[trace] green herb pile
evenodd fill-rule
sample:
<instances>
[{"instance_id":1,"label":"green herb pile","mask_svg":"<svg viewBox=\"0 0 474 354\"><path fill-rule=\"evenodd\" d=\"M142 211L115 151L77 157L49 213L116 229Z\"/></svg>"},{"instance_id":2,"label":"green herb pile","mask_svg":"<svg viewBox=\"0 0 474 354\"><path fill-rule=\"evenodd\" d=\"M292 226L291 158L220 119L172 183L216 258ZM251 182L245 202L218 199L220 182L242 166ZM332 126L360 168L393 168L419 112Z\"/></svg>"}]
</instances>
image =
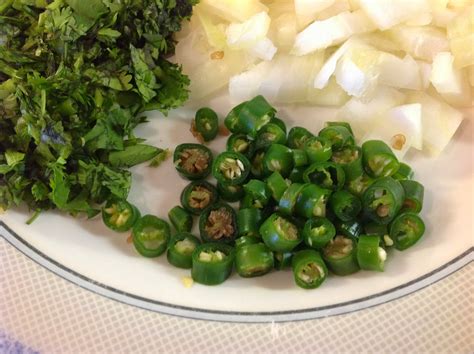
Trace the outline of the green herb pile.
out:
<instances>
[{"instance_id":1,"label":"green herb pile","mask_svg":"<svg viewBox=\"0 0 474 354\"><path fill-rule=\"evenodd\" d=\"M140 113L153 108L165 113L170 109L179 106L187 99L189 81L177 65L168 62L165 57L174 50L173 33L179 30L182 21L190 17L195 0L2 0L0 4L0 209L7 209L25 202L35 212L55 208L72 214L83 213L92 216L98 212L97 207L106 200L127 197L131 181L129 167L155 157L162 150L145 144L133 134L134 127L146 120Z\"/></svg>"}]
</instances>

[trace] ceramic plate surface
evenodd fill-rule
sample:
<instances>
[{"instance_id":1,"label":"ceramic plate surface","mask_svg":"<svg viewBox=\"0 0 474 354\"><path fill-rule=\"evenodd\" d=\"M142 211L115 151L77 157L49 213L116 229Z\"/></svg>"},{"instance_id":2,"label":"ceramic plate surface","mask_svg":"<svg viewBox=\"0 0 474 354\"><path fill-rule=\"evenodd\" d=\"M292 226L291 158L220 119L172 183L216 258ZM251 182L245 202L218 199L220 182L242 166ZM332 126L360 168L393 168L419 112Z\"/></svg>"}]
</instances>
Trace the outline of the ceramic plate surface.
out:
<instances>
[{"instance_id":1,"label":"ceramic plate surface","mask_svg":"<svg viewBox=\"0 0 474 354\"><path fill-rule=\"evenodd\" d=\"M142 258L126 240L129 235L110 232L99 218L92 220L76 219L53 212L44 213L31 226L25 225L28 215L27 210L12 210L0 216L0 234L21 251L42 265L80 286L116 300L158 312L201 319L250 322L300 320L350 312L391 300L424 287L458 269L472 260L473 230L473 151L472 120L466 119L458 131L454 140L439 158L434 159L417 152L410 153L405 160L414 167L417 179L425 185L425 204L422 214L427 226L424 238L415 246L403 252L393 251L389 255L384 273L367 272L363 271L347 277L331 276L318 290L306 291L294 286L291 271L275 272L261 278L243 279L235 274L221 286L209 287L195 284L190 288L183 287L182 278L189 275L189 271L177 269L168 264L165 256L154 259ZM141 166L134 168L133 185L129 200L137 205L143 214L150 213L166 218L168 209L179 203L180 192L187 183L177 175L170 159L157 169ZM137 135L147 138L149 143L172 149L179 143L196 141L189 132L189 123L194 111L188 107L173 112L166 118L157 113L150 114L150 123L138 128ZM300 125L317 132L326 120L333 119L335 111L328 109L303 107L293 108L288 107L279 109L279 116L286 120L288 126ZM233 106L224 96L207 103L223 116ZM222 150L225 139L221 138L210 145L213 151Z\"/></svg>"}]
</instances>

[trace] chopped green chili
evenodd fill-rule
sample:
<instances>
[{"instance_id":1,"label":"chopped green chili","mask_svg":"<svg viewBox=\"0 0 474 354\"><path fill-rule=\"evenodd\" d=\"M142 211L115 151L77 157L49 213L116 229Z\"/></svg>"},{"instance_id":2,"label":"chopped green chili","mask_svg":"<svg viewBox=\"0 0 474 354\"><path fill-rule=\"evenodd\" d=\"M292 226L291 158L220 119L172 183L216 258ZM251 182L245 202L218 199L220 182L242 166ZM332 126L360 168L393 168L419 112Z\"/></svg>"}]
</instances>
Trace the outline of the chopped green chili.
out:
<instances>
[{"instance_id":1,"label":"chopped green chili","mask_svg":"<svg viewBox=\"0 0 474 354\"><path fill-rule=\"evenodd\" d=\"M186 210L180 206L174 206L168 213L168 217L171 223L175 228L179 232L190 232L192 228L193 224L193 218L191 214Z\"/></svg>"},{"instance_id":2,"label":"chopped green chili","mask_svg":"<svg viewBox=\"0 0 474 354\"><path fill-rule=\"evenodd\" d=\"M200 244L200 240L198 238L187 232L179 232L172 237L170 241L168 246L167 257L168 262L173 265L179 268L188 269L192 268L192 255L197 246Z\"/></svg>"},{"instance_id":3,"label":"chopped green chili","mask_svg":"<svg viewBox=\"0 0 474 354\"><path fill-rule=\"evenodd\" d=\"M199 215L204 209L213 204L217 202L218 198L218 194L217 190L213 185L206 181L193 181L184 188L181 194L181 204L183 208L195 215Z\"/></svg>"},{"instance_id":4,"label":"chopped green chili","mask_svg":"<svg viewBox=\"0 0 474 354\"><path fill-rule=\"evenodd\" d=\"M171 233L169 224L165 221L153 215L145 215L138 220L133 227L132 234L133 243L136 249L142 256L149 257L157 257L164 253L167 247L170 237L170 233Z\"/></svg>"},{"instance_id":5,"label":"chopped green chili","mask_svg":"<svg viewBox=\"0 0 474 354\"><path fill-rule=\"evenodd\" d=\"M115 201L108 201L102 210L102 218L105 225L111 229L117 232L125 232L131 229L136 222L140 218L140 213L136 207L125 200L119 200Z\"/></svg>"},{"instance_id":6,"label":"chopped green chili","mask_svg":"<svg viewBox=\"0 0 474 354\"><path fill-rule=\"evenodd\" d=\"M327 276L328 270L319 252L312 250L302 250L294 254L292 260L292 266L295 283L300 287L304 289L313 289L319 287L323 283Z\"/></svg>"},{"instance_id":7,"label":"chopped green chili","mask_svg":"<svg viewBox=\"0 0 474 354\"><path fill-rule=\"evenodd\" d=\"M208 176L211 170L212 162L213 158L212 153L208 148L200 144L188 144L181 144L177 146L174 152L173 157L174 164L179 174L183 177L190 180L196 180L204 178Z\"/></svg>"},{"instance_id":8,"label":"chopped green chili","mask_svg":"<svg viewBox=\"0 0 474 354\"><path fill-rule=\"evenodd\" d=\"M395 248L399 250L404 250L412 246L419 241L419 240L423 235L425 231L425 226L423 220L415 213L410 212L406 212L397 216L391 224L390 227L390 238L393 240Z\"/></svg>"},{"instance_id":9,"label":"chopped green chili","mask_svg":"<svg viewBox=\"0 0 474 354\"><path fill-rule=\"evenodd\" d=\"M223 283L231 274L235 258L235 251L232 246L220 243L206 243L196 247L192 255L192 266L191 275L194 281L206 285L217 285Z\"/></svg>"},{"instance_id":10,"label":"chopped green chili","mask_svg":"<svg viewBox=\"0 0 474 354\"><path fill-rule=\"evenodd\" d=\"M235 264L237 273L242 277L255 277L264 275L273 269L274 265L274 259L272 251L263 243L258 243L254 244L248 244L240 246L236 250Z\"/></svg>"}]
</instances>

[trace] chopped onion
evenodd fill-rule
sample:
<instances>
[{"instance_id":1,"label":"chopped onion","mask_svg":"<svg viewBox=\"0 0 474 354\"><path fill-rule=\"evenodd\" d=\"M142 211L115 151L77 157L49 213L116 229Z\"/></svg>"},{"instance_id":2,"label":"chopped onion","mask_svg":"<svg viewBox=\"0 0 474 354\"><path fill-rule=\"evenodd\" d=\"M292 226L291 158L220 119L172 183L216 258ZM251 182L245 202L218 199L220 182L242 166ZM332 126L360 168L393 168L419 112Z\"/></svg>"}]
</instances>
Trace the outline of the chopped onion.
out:
<instances>
[{"instance_id":1,"label":"chopped onion","mask_svg":"<svg viewBox=\"0 0 474 354\"><path fill-rule=\"evenodd\" d=\"M376 24L379 29L384 30L388 29L398 24L419 18L427 13L430 13L430 8L428 0L359 0L359 5L367 14L372 21Z\"/></svg>"},{"instance_id":2,"label":"chopped onion","mask_svg":"<svg viewBox=\"0 0 474 354\"><path fill-rule=\"evenodd\" d=\"M412 92L408 97L409 102L418 103L422 105L423 144L424 149L434 156L438 156L445 148L461 123L463 118L462 113L456 110L444 102L434 98L423 92Z\"/></svg>"},{"instance_id":3,"label":"chopped onion","mask_svg":"<svg viewBox=\"0 0 474 354\"><path fill-rule=\"evenodd\" d=\"M232 49L247 49L252 47L266 36L270 25L271 20L266 12L261 12L256 14L246 21L242 23L232 23L227 27L226 34L228 46Z\"/></svg>"},{"instance_id":4,"label":"chopped onion","mask_svg":"<svg viewBox=\"0 0 474 354\"><path fill-rule=\"evenodd\" d=\"M299 25L301 29L306 26L315 20L318 13L334 4L336 0L294 0L294 5L296 16Z\"/></svg>"},{"instance_id":5,"label":"chopped onion","mask_svg":"<svg viewBox=\"0 0 474 354\"><path fill-rule=\"evenodd\" d=\"M421 79L420 70L417 63L410 55L406 55L403 59L401 59L394 55L387 53L382 53L380 57L380 61L378 64L380 72L379 83L396 88L416 90L420 90L423 85Z\"/></svg>"},{"instance_id":6,"label":"chopped onion","mask_svg":"<svg viewBox=\"0 0 474 354\"><path fill-rule=\"evenodd\" d=\"M417 103L394 107L375 120L370 132L364 136L364 140L378 139L387 142L391 147L396 156L401 159L411 146L421 151L423 142L422 127L422 105Z\"/></svg>"},{"instance_id":7,"label":"chopped onion","mask_svg":"<svg viewBox=\"0 0 474 354\"><path fill-rule=\"evenodd\" d=\"M178 41L172 61L180 64L191 79L191 99L200 99L228 86L230 96L235 102L247 100L257 95L264 95L272 104L307 104L338 107L329 111L339 119L350 123L356 135L381 139L394 144L397 156L402 157L410 147L427 150L436 155L445 148L461 121L462 115L449 105L468 108L474 101L471 92L474 82L474 7L472 0L202 0L194 8L194 14L175 37Z\"/></svg>"},{"instance_id":8,"label":"chopped onion","mask_svg":"<svg viewBox=\"0 0 474 354\"><path fill-rule=\"evenodd\" d=\"M416 58L425 60L431 62L436 54L443 51L447 51L449 48L449 44L445 32L437 28L425 26L426 27L417 27L401 26L389 30L387 34L391 38L393 42L399 45L399 48Z\"/></svg>"},{"instance_id":9,"label":"chopped onion","mask_svg":"<svg viewBox=\"0 0 474 354\"><path fill-rule=\"evenodd\" d=\"M200 0L200 6L205 10L230 22L241 22L245 21L254 15L260 12L268 10L267 7L257 0Z\"/></svg>"},{"instance_id":10,"label":"chopped onion","mask_svg":"<svg viewBox=\"0 0 474 354\"><path fill-rule=\"evenodd\" d=\"M295 43L291 53L295 55L304 55L342 42L354 34L368 32L375 28L368 19L364 12L360 11L353 12L344 12L328 19L314 22L296 36Z\"/></svg>"},{"instance_id":11,"label":"chopped onion","mask_svg":"<svg viewBox=\"0 0 474 354\"><path fill-rule=\"evenodd\" d=\"M454 56L449 52L442 52L437 54L434 59L430 79L437 92L441 94L446 101L461 106L468 106L471 104L470 91L467 77L459 70L454 67Z\"/></svg>"}]
</instances>

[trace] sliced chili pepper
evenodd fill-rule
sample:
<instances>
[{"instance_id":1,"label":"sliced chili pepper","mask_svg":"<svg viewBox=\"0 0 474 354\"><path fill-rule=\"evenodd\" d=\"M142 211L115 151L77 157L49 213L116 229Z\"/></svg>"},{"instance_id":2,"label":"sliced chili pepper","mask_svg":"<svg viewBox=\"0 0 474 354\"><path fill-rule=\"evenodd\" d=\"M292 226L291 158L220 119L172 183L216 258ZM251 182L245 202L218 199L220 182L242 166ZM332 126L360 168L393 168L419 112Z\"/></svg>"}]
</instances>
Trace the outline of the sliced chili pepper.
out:
<instances>
[{"instance_id":1,"label":"sliced chili pepper","mask_svg":"<svg viewBox=\"0 0 474 354\"><path fill-rule=\"evenodd\" d=\"M363 225L358 221L356 220L352 220L345 222L338 220L335 224L337 233L348 237L353 239L357 239L360 235L361 234L363 229Z\"/></svg>"},{"instance_id":2,"label":"sliced chili pepper","mask_svg":"<svg viewBox=\"0 0 474 354\"><path fill-rule=\"evenodd\" d=\"M256 148L264 148L268 147L273 144L286 144L286 133L276 124L268 123L259 130L255 140Z\"/></svg>"},{"instance_id":3,"label":"sliced chili pepper","mask_svg":"<svg viewBox=\"0 0 474 354\"><path fill-rule=\"evenodd\" d=\"M228 138L226 146L226 150L243 154L245 156L250 159L252 158L255 151L255 142L248 137L247 135L243 134L233 134Z\"/></svg>"},{"instance_id":4,"label":"sliced chili pepper","mask_svg":"<svg viewBox=\"0 0 474 354\"><path fill-rule=\"evenodd\" d=\"M313 183L324 188L335 190L341 189L344 185L345 181L345 177L344 172L341 166L332 162L322 162L320 163L314 163L309 166L305 171L303 175L303 180L307 183Z\"/></svg>"},{"instance_id":5,"label":"sliced chili pepper","mask_svg":"<svg viewBox=\"0 0 474 354\"><path fill-rule=\"evenodd\" d=\"M295 209L297 215L305 218L309 218L317 216L321 216L322 217L326 216L326 205L329 198L331 194L330 190L319 187L317 185L309 183L305 183L303 187L298 196Z\"/></svg>"},{"instance_id":6,"label":"sliced chili pepper","mask_svg":"<svg viewBox=\"0 0 474 354\"><path fill-rule=\"evenodd\" d=\"M125 232L131 229L136 222L140 216L140 212L136 207L125 200L118 200L114 201L108 201L102 210L102 218L105 225L109 228L117 232Z\"/></svg>"},{"instance_id":7,"label":"sliced chili pepper","mask_svg":"<svg viewBox=\"0 0 474 354\"><path fill-rule=\"evenodd\" d=\"M168 262L173 265L179 268L188 269L192 268L192 255L197 246L200 244L200 240L198 238L187 232L179 232L172 237L170 241L168 246L167 257Z\"/></svg>"},{"instance_id":8,"label":"sliced chili pepper","mask_svg":"<svg viewBox=\"0 0 474 354\"><path fill-rule=\"evenodd\" d=\"M308 156L305 150L301 149L292 149L294 165L296 167L300 167L308 165L309 161Z\"/></svg>"},{"instance_id":9,"label":"sliced chili pepper","mask_svg":"<svg viewBox=\"0 0 474 354\"><path fill-rule=\"evenodd\" d=\"M305 144L308 139L314 136L312 133L305 128L301 127L292 127L288 133L287 146L293 149L304 149Z\"/></svg>"},{"instance_id":10,"label":"sliced chili pepper","mask_svg":"<svg viewBox=\"0 0 474 354\"><path fill-rule=\"evenodd\" d=\"M361 197L366 190L366 189L376 180L371 177L364 173L362 175L352 180L346 182L346 187L348 191L355 195L359 197Z\"/></svg>"},{"instance_id":11,"label":"sliced chili pepper","mask_svg":"<svg viewBox=\"0 0 474 354\"><path fill-rule=\"evenodd\" d=\"M400 183L400 182L390 177L382 177L374 182L364 193L362 199L364 212L368 218L377 223L382 224L387 224L393 220L400 210L405 197L403 188Z\"/></svg>"},{"instance_id":12,"label":"sliced chili pepper","mask_svg":"<svg viewBox=\"0 0 474 354\"><path fill-rule=\"evenodd\" d=\"M327 218L321 217L314 217L307 220L304 226L302 234L304 243L310 247L317 249L324 247L336 234L336 230L334 225Z\"/></svg>"},{"instance_id":13,"label":"sliced chili pepper","mask_svg":"<svg viewBox=\"0 0 474 354\"><path fill-rule=\"evenodd\" d=\"M152 215L145 215L138 220L133 227L132 233L133 237L133 242L136 249L142 256L149 257L156 257L165 252L171 233L169 224L164 220Z\"/></svg>"},{"instance_id":14,"label":"sliced chili pepper","mask_svg":"<svg viewBox=\"0 0 474 354\"><path fill-rule=\"evenodd\" d=\"M174 164L179 174L183 177L190 180L195 180L204 178L208 176L211 170L212 162L213 158L212 153L208 148L200 144L180 144L175 149L173 157Z\"/></svg>"},{"instance_id":15,"label":"sliced chili pepper","mask_svg":"<svg viewBox=\"0 0 474 354\"><path fill-rule=\"evenodd\" d=\"M234 248L228 245L220 243L208 243L197 246L192 255L192 266L191 275L194 281L206 285L217 285L223 283L231 274L235 258L235 252Z\"/></svg>"},{"instance_id":16,"label":"sliced chili pepper","mask_svg":"<svg viewBox=\"0 0 474 354\"><path fill-rule=\"evenodd\" d=\"M357 260L359 265L361 269L367 270L382 271L384 270L384 266L387 256L386 252L383 248L379 246L380 242L380 237L375 235L360 235L357 246Z\"/></svg>"},{"instance_id":17,"label":"sliced chili pepper","mask_svg":"<svg viewBox=\"0 0 474 354\"><path fill-rule=\"evenodd\" d=\"M399 170L399 162L389 146L385 142L378 140L370 140L363 143L362 148L363 164L366 171L373 178L392 176Z\"/></svg>"},{"instance_id":18,"label":"sliced chili pepper","mask_svg":"<svg viewBox=\"0 0 474 354\"><path fill-rule=\"evenodd\" d=\"M319 132L319 136L324 138L329 141L333 151L337 151L347 146L351 146L355 145L354 135L346 127L339 125L331 125L333 126L328 126L324 128Z\"/></svg>"},{"instance_id":19,"label":"sliced chili pepper","mask_svg":"<svg viewBox=\"0 0 474 354\"><path fill-rule=\"evenodd\" d=\"M291 252L273 252L274 256L274 265L275 269L280 270L282 270L290 268L293 255L293 253Z\"/></svg>"},{"instance_id":20,"label":"sliced chili pepper","mask_svg":"<svg viewBox=\"0 0 474 354\"><path fill-rule=\"evenodd\" d=\"M325 246L323 250L323 258L329 268L334 274L342 276L352 274L358 271L360 268L357 261L356 246L354 240L346 236L338 235Z\"/></svg>"},{"instance_id":21,"label":"sliced chili pepper","mask_svg":"<svg viewBox=\"0 0 474 354\"><path fill-rule=\"evenodd\" d=\"M334 191L329 200L329 204L335 214L340 220L344 221L348 221L354 219L359 214L362 209L362 203L358 197L345 190Z\"/></svg>"},{"instance_id":22,"label":"sliced chili pepper","mask_svg":"<svg viewBox=\"0 0 474 354\"><path fill-rule=\"evenodd\" d=\"M350 133L350 134L354 135L351 125L347 122L337 121L328 121L326 122L325 123L325 127L340 126L345 127Z\"/></svg>"},{"instance_id":23,"label":"sliced chili pepper","mask_svg":"<svg viewBox=\"0 0 474 354\"><path fill-rule=\"evenodd\" d=\"M327 139L319 136L315 136L310 138L305 142L304 149L308 157L309 162L311 163L328 161L331 158L332 152L331 142Z\"/></svg>"},{"instance_id":24,"label":"sliced chili pepper","mask_svg":"<svg viewBox=\"0 0 474 354\"><path fill-rule=\"evenodd\" d=\"M217 136L219 129L218 117L215 111L207 107L203 107L198 110L195 115L195 118L192 124L191 130L194 135L200 137L204 141L211 141Z\"/></svg>"},{"instance_id":25,"label":"sliced chili pepper","mask_svg":"<svg viewBox=\"0 0 474 354\"><path fill-rule=\"evenodd\" d=\"M332 161L336 163L341 165L345 173L346 181L351 181L356 179L364 174L364 170L362 162L362 148L355 146L349 146L335 152L332 156Z\"/></svg>"},{"instance_id":26,"label":"sliced chili pepper","mask_svg":"<svg viewBox=\"0 0 474 354\"><path fill-rule=\"evenodd\" d=\"M367 235L377 235L383 237L383 236L388 234L388 228L386 224L380 224L373 222L368 222L364 224L364 233Z\"/></svg>"},{"instance_id":27,"label":"sliced chili pepper","mask_svg":"<svg viewBox=\"0 0 474 354\"><path fill-rule=\"evenodd\" d=\"M288 219L278 214L274 213L267 219L263 223L260 227L259 231L265 244L273 251L282 252L288 252L294 249L302 240L301 234L296 225Z\"/></svg>"},{"instance_id":28,"label":"sliced chili pepper","mask_svg":"<svg viewBox=\"0 0 474 354\"><path fill-rule=\"evenodd\" d=\"M260 237L259 228L263 220L262 213L261 209L251 208L244 208L246 209L241 209L237 211L237 218L238 236L249 236L253 237L258 238Z\"/></svg>"},{"instance_id":29,"label":"sliced chili pepper","mask_svg":"<svg viewBox=\"0 0 474 354\"><path fill-rule=\"evenodd\" d=\"M288 184L284 178L283 178L279 172L273 172L267 179L266 181L267 185L271 192L273 199L278 202L287 188L288 188Z\"/></svg>"},{"instance_id":30,"label":"sliced chili pepper","mask_svg":"<svg viewBox=\"0 0 474 354\"><path fill-rule=\"evenodd\" d=\"M274 265L274 259L273 254L264 243L258 243L254 244L243 245L237 248L235 262L237 274L244 278L261 276L271 271Z\"/></svg>"},{"instance_id":31,"label":"sliced chili pepper","mask_svg":"<svg viewBox=\"0 0 474 354\"><path fill-rule=\"evenodd\" d=\"M248 101L243 104L238 113L238 121L237 125L238 132L244 133L248 135L254 139L257 135L258 131L272 119L275 115L276 110L269 104L263 96L259 95Z\"/></svg>"},{"instance_id":32,"label":"sliced chili pepper","mask_svg":"<svg viewBox=\"0 0 474 354\"><path fill-rule=\"evenodd\" d=\"M286 189L279 201L279 211L284 214L288 216L293 215L297 201L301 192L305 186L304 184L293 183Z\"/></svg>"},{"instance_id":33,"label":"sliced chili pepper","mask_svg":"<svg viewBox=\"0 0 474 354\"><path fill-rule=\"evenodd\" d=\"M242 185L233 185L223 184L218 182L217 185L217 189L221 198L222 199L228 202L236 202L242 199L244 195L244 190Z\"/></svg>"},{"instance_id":34,"label":"sliced chili pepper","mask_svg":"<svg viewBox=\"0 0 474 354\"><path fill-rule=\"evenodd\" d=\"M199 221L199 227L201 239L205 242L219 242L230 243L234 241L238 234L235 210L227 204L223 203L217 203L212 205L211 205L202 212Z\"/></svg>"},{"instance_id":35,"label":"sliced chili pepper","mask_svg":"<svg viewBox=\"0 0 474 354\"><path fill-rule=\"evenodd\" d=\"M257 150L254 154L251 161L251 173L254 178L263 178L264 176L263 160L266 152L266 149L261 149Z\"/></svg>"},{"instance_id":36,"label":"sliced chili pepper","mask_svg":"<svg viewBox=\"0 0 474 354\"><path fill-rule=\"evenodd\" d=\"M290 149L284 145L278 144L272 144L268 149L263 157L263 171L266 176L268 176L275 171L280 173L284 177L288 177L294 166L293 155L291 149Z\"/></svg>"},{"instance_id":37,"label":"sliced chili pepper","mask_svg":"<svg viewBox=\"0 0 474 354\"><path fill-rule=\"evenodd\" d=\"M218 199L218 194L217 190L213 185L206 181L193 181L184 188L181 194L181 203L182 207L193 214L198 215L207 207L216 203Z\"/></svg>"},{"instance_id":38,"label":"sliced chili pepper","mask_svg":"<svg viewBox=\"0 0 474 354\"><path fill-rule=\"evenodd\" d=\"M239 116L241 111L245 105L248 101L245 101L234 107L228 114L224 120L224 124L228 129L230 132L235 133L242 133L243 129L239 120Z\"/></svg>"},{"instance_id":39,"label":"sliced chili pepper","mask_svg":"<svg viewBox=\"0 0 474 354\"><path fill-rule=\"evenodd\" d=\"M402 210L405 211L410 211L415 213L419 213L422 209L423 205L424 193L424 186L418 182L413 180L400 180L400 184L401 184L404 190L405 194L405 199L403 203Z\"/></svg>"},{"instance_id":40,"label":"sliced chili pepper","mask_svg":"<svg viewBox=\"0 0 474 354\"><path fill-rule=\"evenodd\" d=\"M247 236L241 236L235 240L235 247L236 249L242 246L248 245L251 244L256 244L261 242L261 239L257 238L259 237Z\"/></svg>"},{"instance_id":41,"label":"sliced chili pepper","mask_svg":"<svg viewBox=\"0 0 474 354\"><path fill-rule=\"evenodd\" d=\"M304 182L303 177L304 173L306 170L308 166L302 166L298 167L294 167L289 176L287 177L290 182L293 183L302 183Z\"/></svg>"},{"instance_id":42,"label":"sliced chili pepper","mask_svg":"<svg viewBox=\"0 0 474 354\"><path fill-rule=\"evenodd\" d=\"M213 176L218 182L222 184L233 185L238 185L243 183L247 178L250 172L250 163L248 159L243 155L239 153L227 151L218 155L214 161L212 168L212 172Z\"/></svg>"},{"instance_id":43,"label":"sliced chili pepper","mask_svg":"<svg viewBox=\"0 0 474 354\"><path fill-rule=\"evenodd\" d=\"M392 176L394 179L401 180L412 180L414 176L414 172L412 168L407 164L403 162L399 162L399 168L396 173Z\"/></svg>"},{"instance_id":44,"label":"sliced chili pepper","mask_svg":"<svg viewBox=\"0 0 474 354\"><path fill-rule=\"evenodd\" d=\"M390 226L390 236L394 243L395 248L399 250L404 250L412 246L419 241L419 240L423 235L425 231L425 225L423 221L416 213L410 212L405 212L396 217Z\"/></svg>"},{"instance_id":45,"label":"sliced chili pepper","mask_svg":"<svg viewBox=\"0 0 474 354\"><path fill-rule=\"evenodd\" d=\"M266 183L260 180L252 179L244 185L244 189L245 193L251 197L253 201L253 205L257 208L264 208L270 202L271 196L271 192Z\"/></svg>"},{"instance_id":46,"label":"sliced chili pepper","mask_svg":"<svg viewBox=\"0 0 474 354\"><path fill-rule=\"evenodd\" d=\"M294 254L292 260L292 266L295 283L300 287L304 289L313 289L319 287L323 283L327 276L328 272L327 268L319 252L312 250L303 250Z\"/></svg>"},{"instance_id":47,"label":"sliced chili pepper","mask_svg":"<svg viewBox=\"0 0 474 354\"><path fill-rule=\"evenodd\" d=\"M168 213L168 217L171 223L175 228L179 232L190 232L192 228L193 224L193 218L191 214L186 210L180 206L174 206Z\"/></svg>"},{"instance_id":48,"label":"sliced chili pepper","mask_svg":"<svg viewBox=\"0 0 474 354\"><path fill-rule=\"evenodd\" d=\"M385 247L390 247L394 245L394 243L388 232L388 225L381 225L374 222L368 222L364 224L364 233L367 235L373 235L380 236L381 244L382 247L387 248Z\"/></svg>"}]
</instances>

